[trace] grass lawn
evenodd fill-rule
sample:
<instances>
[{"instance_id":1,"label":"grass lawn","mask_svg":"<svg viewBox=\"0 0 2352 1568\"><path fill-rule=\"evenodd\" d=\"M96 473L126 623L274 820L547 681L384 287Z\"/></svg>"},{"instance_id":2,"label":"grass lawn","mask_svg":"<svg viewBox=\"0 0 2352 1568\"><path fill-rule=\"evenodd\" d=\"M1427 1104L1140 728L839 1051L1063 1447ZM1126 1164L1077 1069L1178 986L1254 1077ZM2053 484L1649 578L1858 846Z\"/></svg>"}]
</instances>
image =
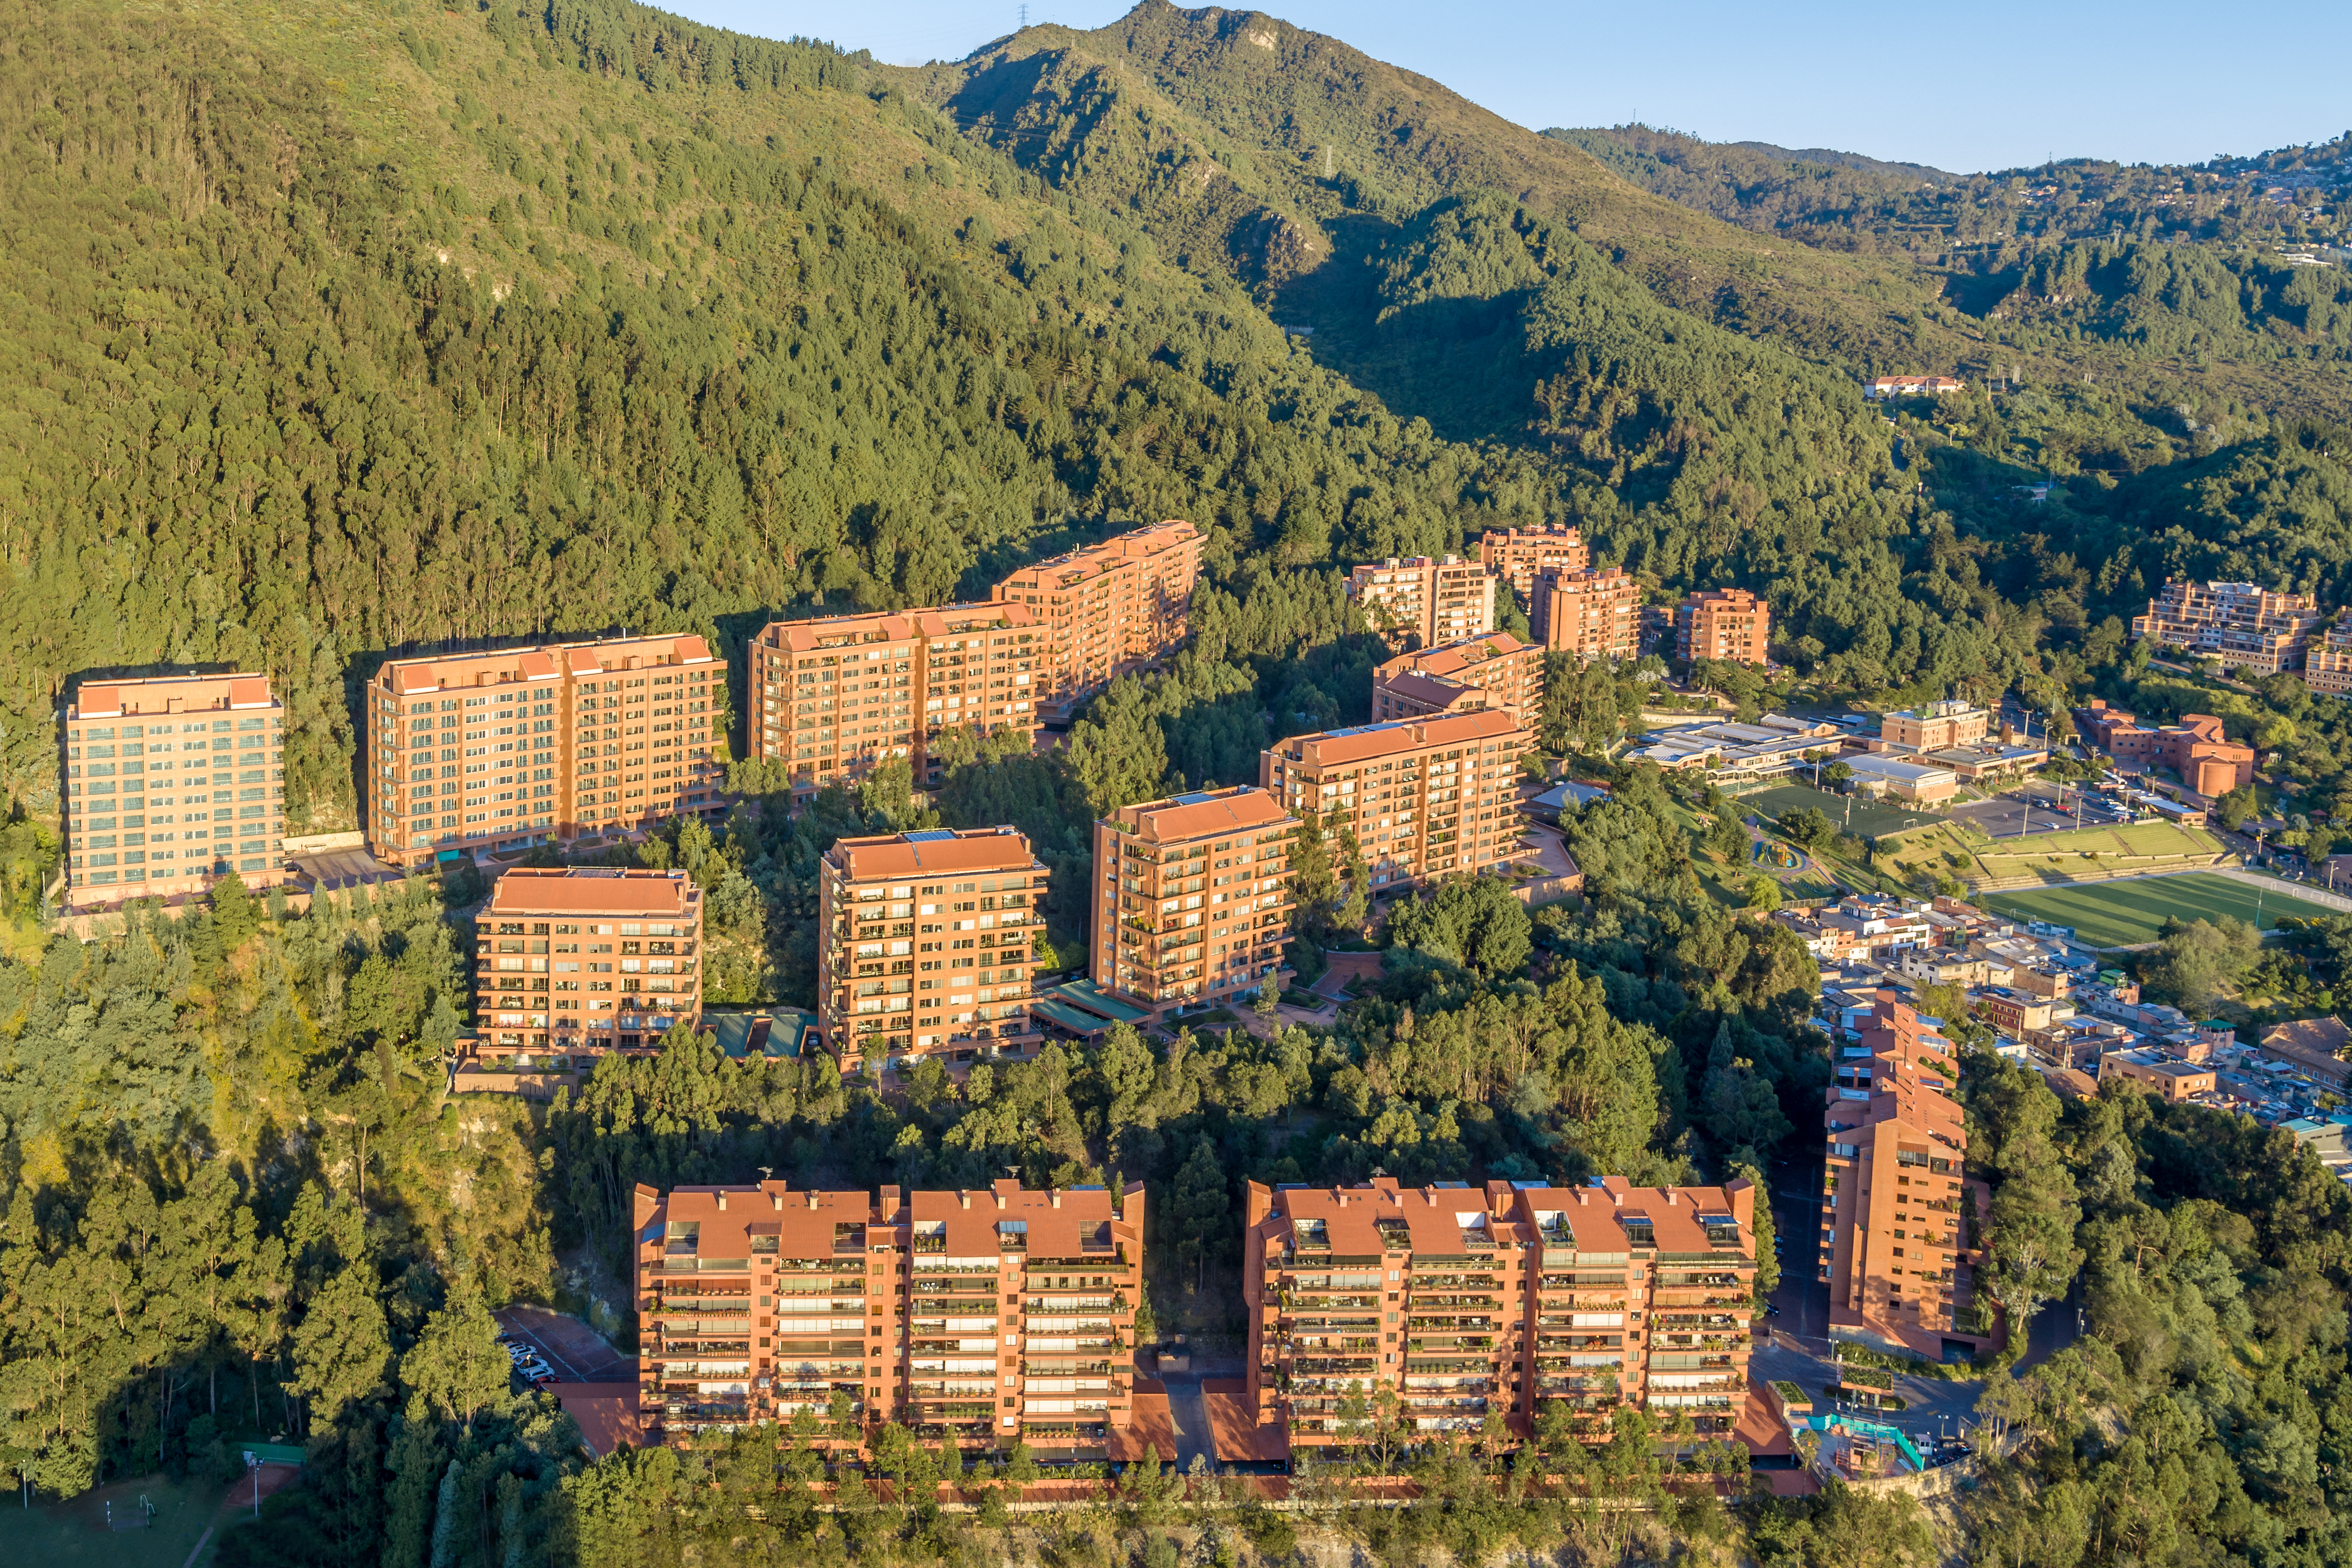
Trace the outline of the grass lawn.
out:
<instances>
[{"instance_id":1,"label":"grass lawn","mask_svg":"<svg viewBox=\"0 0 2352 1568\"><path fill-rule=\"evenodd\" d=\"M1905 810L1891 805L1812 789L1810 785L1784 784L1740 795L1734 801L1742 813L1752 812L1771 821L1807 806L1821 810L1841 829L1868 838L1915 829L1942 820L1933 815Z\"/></svg>"},{"instance_id":2,"label":"grass lawn","mask_svg":"<svg viewBox=\"0 0 2352 1568\"><path fill-rule=\"evenodd\" d=\"M2000 914L2074 927L2082 941L2103 947L2156 941L2163 920L2229 917L2253 923L2260 902L2260 925L2267 929L2284 917L2306 917L2330 913L2281 889L2267 891L2218 874L2191 873L1987 894L1980 902Z\"/></svg>"},{"instance_id":3,"label":"grass lawn","mask_svg":"<svg viewBox=\"0 0 2352 1568\"><path fill-rule=\"evenodd\" d=\"M11 1505L7 1533L19 1543L3 1555L7 1562L108 1568L182 1568L207 1528L222 1516L224 1487L182 1484L156 1476L136 1480L113 1483L65 1501L38 1503L27 1512ZM136 1517L142 1494L156 1510L150 1528L114 1531L106 1526L106 1504L110 1500L117 1517Z\"/></svg>"}]
</instances>

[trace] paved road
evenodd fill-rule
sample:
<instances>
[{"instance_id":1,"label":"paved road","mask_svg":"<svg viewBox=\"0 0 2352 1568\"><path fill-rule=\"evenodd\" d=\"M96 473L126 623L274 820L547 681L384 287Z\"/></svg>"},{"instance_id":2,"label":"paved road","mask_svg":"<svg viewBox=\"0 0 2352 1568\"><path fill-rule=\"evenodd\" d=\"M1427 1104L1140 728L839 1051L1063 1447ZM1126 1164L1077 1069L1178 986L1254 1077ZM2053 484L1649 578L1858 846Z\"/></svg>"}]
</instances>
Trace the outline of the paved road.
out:
<instances>
[{"instance_id":1,"label":"paved road","mask_svg":"<svg viewBox=\"0 0 2352 1568\"><path fill-rule=\"evenodd\" d=\"M1751 1364L1751 1378L1792 1381L1816 1399L1838 1377L1828 1333L1829 1288L1818 1279L1818 1200L1822 1156L1816 1152L1775 1167L1772 1207L1777 1234L1782 1239L1780 1282L1768 1299L1780 1312L1767 1319L1772 1340L1757 1347ZM1896 1375L1892 1392L1906 1402L1906 1410L1872 1415L1904 1430L1916 1442L1956 1434L1973 1418L1981 1384ZM2018 1365L2021 1373L2041 1364L2080 1337L2080 1282L2073 1295L2042 1310L2029 1325L2027 1351Z\"/></svg>"},{"instance_id":2,"label":"paved road","mask_svg":"<svg viewBox=\"0 0 2352 1568\"><path fill-rule=\"evenodd\" d=\"M1196 1372L1162 1374L1160 1380L1167 1390L1171 1417L1176 1438L1177 1453L1173 1458L1180 1468L1189 1466L1195 1454L1207 1455L1212 1465L1216 1459L1211 1449L1210 1427L1201 1396L1201 1375Z\"/></svg>"}]
</instances>

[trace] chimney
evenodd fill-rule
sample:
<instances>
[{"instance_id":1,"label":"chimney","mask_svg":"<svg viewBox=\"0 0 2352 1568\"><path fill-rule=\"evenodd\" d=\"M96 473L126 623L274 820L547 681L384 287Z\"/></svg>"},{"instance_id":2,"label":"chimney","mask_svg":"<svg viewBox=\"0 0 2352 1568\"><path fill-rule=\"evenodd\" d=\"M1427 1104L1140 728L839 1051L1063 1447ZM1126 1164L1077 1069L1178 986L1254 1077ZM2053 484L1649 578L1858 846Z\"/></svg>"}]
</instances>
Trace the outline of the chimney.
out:
<instances>
[{"instance_id":1,"label":"chimney","mask_svg":"<svg viewBox=\"0 0 2352 1568\"><path fill-rule=\"evenodd\" d=\"M1611 1189L1611 1195L1613 1207L1622 1208L1623 1195L1621 1191Z\"/></svg>"},{"instance_id":2,"label":"chimney","mask_svg":"<svg viewBox=\"0 0 2352 1568\"><path fill-rule=\"evenodd\" d=\"M780 1211L783 1208L783 1193L781 1190L770 1193L772 1210Z\"/></svg>"},{"instance_id":3,"label":"chimney","mask_svg":"<svg viewBox=\"0 0 2352 1568\"><path fill-rule=\"evenodd\" d=\"M1575 1194L1579 1206L1589 1206L1589 1188L1577 1188Z\"/></svg>"},{"instance_id":4,"label":"chimney","mask_svg":"<svg viewBox=\"0 0 2352 1568\"><path fill-rule=\"evenodd\" d=\"M813 1211L818 1207L818 1193L813 1189L806 1193L806 1208Z\"/></svg>"},{"instance_id":5,"label":"chimney","mask_svg":"<svg viewBox=\"0 0 2352 1568\"><path fill-rule=\"evenodd\" d=\"M960 1205L964 1209L969 1210L971 1207L970 1191L960 1189L959 1194Z\"/></svg>"},{"instance_id":6,"label":"chimney","mask_svg":"<svg viewBox=\"0 0 2352 1568\"><path fill-rule=\"evenodd\" d=\"M992 1195L994 1198L996 1207L1001 1210L1008 1207L1008 1199L1005 1194L1001 1190L993 1190Z\"/></svg>"},{"instance_id":7,"label":"chimney","mask_svg":"<svg viewBox=\"0 0 2352 1568\"><path fill-rule=\"evenodd\" d=\"M1668 1207L1677 1206L1678 1197L1676 1189L1667 1187L1664 1191L1664 1200Z\"/></svg>"},{"instance_id":8,"label":"chimney","mask_svg":"<svg viewBox=\"0 0 2352 1568\"><path fill-rule=\"evenodd\" d=\"M1062 1206L1062 1191L1057 1187L1052 1190L1050 1202L1053 1208L1058 1210Z\"/></svg>"},{"instance_id":9,"label":"chimney","mask_svg":"<svg viewBox=\"0 0 2352 1568\"><path fill-rule=\"evenodd\" d=\"M720 1212L726 1212L728 1205L728 1193L722 1188L716 1194L717 1207Z\"/></svg>"}]
</instances>

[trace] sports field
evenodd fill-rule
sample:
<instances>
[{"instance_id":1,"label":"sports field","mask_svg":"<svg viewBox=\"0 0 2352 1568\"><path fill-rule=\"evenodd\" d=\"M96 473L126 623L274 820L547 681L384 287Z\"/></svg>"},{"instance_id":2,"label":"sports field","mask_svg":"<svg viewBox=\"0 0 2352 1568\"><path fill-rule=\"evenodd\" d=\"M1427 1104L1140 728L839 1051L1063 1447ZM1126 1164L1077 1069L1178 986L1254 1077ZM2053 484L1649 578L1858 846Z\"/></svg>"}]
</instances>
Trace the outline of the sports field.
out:
<instances>
[{"instance_id":1,"label":"sports field","mask_svg":"<svg viewBox=\"0 0 2352 1568\"><path fill-rule=\"evenodd\" d=\"M1805 784L1785 784L1745 793L1734 798L1737 808L1744 814L1751 811L1769 821L1807 806L1822 810L1839 828L1867 838L1906 831L1941 821L1937 817L1863 799L1816 789Z\"/></svg>"},{"instance_id":2,"label":"sports field","mask_svg":"<svg viewBox=\"0 0 2352 1568\"><path fill-rule=\"evenodd\" d=\"M2261 888L2227 877L2203 872L2126 879L2079 885L1985 894L1979 902L2000 914L2074 927L2080 940L2095 946L2116 946L2157 941L2164 920L2230 917L2255 924L2268 929L2284 917L2306 917L2331 913L2281 888Z\"/></svg>"}]
</instances>

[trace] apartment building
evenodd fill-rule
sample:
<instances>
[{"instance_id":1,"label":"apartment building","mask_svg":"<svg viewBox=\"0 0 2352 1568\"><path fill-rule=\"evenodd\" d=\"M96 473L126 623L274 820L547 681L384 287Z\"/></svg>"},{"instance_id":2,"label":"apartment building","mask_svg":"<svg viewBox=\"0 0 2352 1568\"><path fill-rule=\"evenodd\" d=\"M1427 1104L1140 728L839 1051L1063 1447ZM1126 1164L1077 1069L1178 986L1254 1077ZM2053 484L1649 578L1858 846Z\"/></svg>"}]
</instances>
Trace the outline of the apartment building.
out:
<instances>
[{"instance_id":1,"label":"apartment building","mask_svg":"<svg viewBox=\"0 0 2352 1568\"><path fill-rule=\"evenodd\" d=\"M2311 595L2271 591L2255 583L2169 580L2146 613L2132 620L2133 637L2221 658L2225 664L2264 674L2298 668L2324 618Z\"/></svg>"},{"instance_id":2,"label":"apartment building","mask_svg":"<svg viewBox=\"0 0 2352 1568\"><path fill-rule=\"evenodd\" d=\"M2306 648L2303 680L2313 693L2339 696L2352 695L2352 617L2328 629L2319 640Z\"/></svg>"},{"instance_id":3,"label":"apartment building","mask_svg":"<svg viewBox=\"0 0 2352 1568\"><path fill-rule=\"evenodd\" d=\"M1679 661L1709 660L1751 665L1767 664L1770 626L1769 606L1745 589L1693 591L1675 607L1674 619L1675 655Z\"/></svg>"},{"instance_id":4,"label":"apartment building","mask_svg":"<svg viewBox=\"0 0 2352 1568\"><path fill-rule=\"evenodd\" d=\"M673 1024L698 1027L701 1010L702 894L684 871L517 867L501 873L476 925L477 950L474 1002L480 1059L531 1068L582 1065L610 1050L655 1050Z\"/></svg>"},{"instance_id":5,"label":"apartment building","mask_svg":"<svg viewBox=\"0 0 2352 1568\"><path fill-rule=\"evenodd\" d=\"M1533 732L1496 708L1426 719L1376 724L1291 737L1261 753L1261 785L1295 818L1316 810L1334 836L1343 823L1354 828L1376 894L1454 875L1498 870L1517 850L1517 759L1534 744Z\"/></svg>"},{"instance_id":6,"label":"apartment building","mask_svg":"<svg viewBox=\"0 0 2352 1568\"><path fill-rule=\"evenodd\" d=\"M1641 584L1616 567L1594 570L1543 572L1538 576L1530 606L1531 629L1537 641L1550 649L1570 653L1587 664L1601 658L1630 660L1639 656L1642 638Z\"/></svg>"},{"instance_id":7,"label":"apartment building","mask_svg":"<svg viewBox=\"0 0 2352 1568\"><path fill-rule=\"evenodd\" d=\"M885 1422L897 1422L930 1445L988 1454L1024 1442L1045 1461L1136 1458L1119 1448L1133 1416L1133 1310L1141 1299L1145 1187L1030 1190L1011 1180L959 1191L796 1191L774 1180L747 1186L634 1189L635 1281L640 1320L639 1417L652 1439L676 1444L754 1422L813 1423L820 1448L855 1454Z\"/></svg>"},{"instance_id":8,"label":"apartment building","mask_svg":"<svg viewBox=\"0 0 2352 1568\"><path fill-rule=\"evenodd\" d=\"M1202 538L1186 520L1168 520L1022 569L995 585L991 600L1024 605L1034 612L1046 654L1035 685L1037 722L1065 727L1082 702L1117 677L1171 653L1185 634L1189 601L1198 576Z\"/></svg>"},{"instance_id":9,"label":"apartment building","mask_svg":"<svg viewBox=\"0 0 2352 1568\"><path fill-rule=\"evenodd\" d=\"M1112 998L1148 1009L1155 1021L1170 1009L1244 1000L1279 969L1294 909L1288 877L1288 853L1298 822L1264 789L1236 787L1124 807L1095 825L1090 967L1095 985Z\"/></svg>"},{"instance_id":10,"label":"apartment building","mask_svg":"<svg viewBox=\"0 0 2352 1568\"><path fill-rule=\"evenodd\" d=\"M1498 706L1530 728L1538 721L1544 693L1544 649L1499 631L1421 649L1386 661L1376 667L1372 716L1375 722L1466 710L1477 706Z\"/></svg>"},{"instance_id":11,"label":"apartment building","mask_svg":"<svg viewBox=\"0 0 2352 1568\"><path fill-rule=\"evenodd\" d=\"M622 833L681 814L722 813L726 743L713 734L726 708L726 668L698 635L665 635L596 640L458 656L394 660L383 665L366 686L365 823L371 852L403 867L466 854Z\"/></svg>"},{"instance_id":12,"label":"apartment building","mask_svg":"<svg viewBox=\"0 0 2352 1568\"><path fill-rule=\"evenodd\" d=\"M1630 1405L1663 1419L1686 1413L1703 1435L1728 1436L1746 1401L1755 1257L1753 1186L1742 1179L1723 1187L1636 1187L1616 1176L1575 1189L1502 1181L1404 1188L1393 1178L1349 1188L1248 1186L1242 1281L1250 1329L1243 1401L1261 1430L1283 1433L1292 1453L1360 1443L1393 1421L1410 1442L1477 1429L1496 1414L1522 1438L1539 1412L1560 1406L1590 1439L1606 1439L1610 1412Z\"/></svg>"},{"instance_id":13,"label":"apartment building","mask_svg":"<svg viewBox=\"0 0 2352 1568\"><path fill-rule=\"evenodd\" d=\"M1430 647L1471 638L1494 630L1497 614L1496 596L1501 579L1482 563L1449 557L1391 558L1378 564L1360 565L1351 570L1346 591L1360 605L1369 623L1396 647Z\"/></svg>"},{"instance_id":14,"label":"apartment building","mask_svg":"<svg viewBox=\"0 0 2352 1568\"><path fill-rule=\"evenodd\" d=\"M1857 1031L1858 1043L1841 1047L1833 1083L1824 1091L1827 1155L1821 1214L1821 1278L1831 1286L1831 1337L1937 1361L1997 1351L2005 1337L1997 1305L1978 1291L1974 1275L1982 1253L1972 1244L1990 1203L1988 1187L1963 1176L1967 1141L1964 1116L1955 1096L1958 1056L1936 1019L1917 1012L1890 990L1881 990ZM1973 1226L1963 1217L1971 1205L1979 1218Z\"/></svg>"},{"instance_id":15,"label":"apartment building","mask_svg":"<svg viewBox=\"0 0 2352 1568\"><path fill-rule=\"evenodd\" d=\"M1489 530L1482 535L1479 549L1480 563L1507 580L1523 601L1531 602L1538 578L1546 571L1580 572L1591 567L1591 552L1579 529L1572 525L1556 525L1540 528Z\"/></svg>"},{"instance_id":16,"label":"apartment building","mask_svg":"<svg viewBox=\"0 0 2352 1568\"><path fill-rule=\"evenodd\" d=\"M955 1066L1005 1053L1018 1055L1037 1041L1030 1013L1034 939L1044 930L1048 870L1019 831L1005 828L923 831L837 841L820 865L819 1014L825 1041L845 1072L896 1065L922 1055L940 1055Z\"/></svg>"},{"instance_id":17,"label":"apartment building","mask_svg":"<svg viewBox=\"0 0 2352 1568\"><path fill-rule=\"evenodd\" d=\"M749 681L755 756L789 769L791 793L797 804L832 785L855 785L882 762L908 759L918 789L943 782L934 750L939 736L950 729L1034 731L1038 687L1051 664L1038 613L1026 604L991 602L772 623L751 643Z\"/></svg>"},{"instance_id":18,"label":"apartment building","mask_svg":"<svg viewBox=\"0 0 2352 1568\"><path fill-rule=\"evenodd\" d=\"M169 898L207 891L215 879L234 873L251 889L284 882L283 709L263 674L240 674L84 682L65 709L62 802L68 908L89 908L137 898Z\"/></svg>"}]
</instances>

